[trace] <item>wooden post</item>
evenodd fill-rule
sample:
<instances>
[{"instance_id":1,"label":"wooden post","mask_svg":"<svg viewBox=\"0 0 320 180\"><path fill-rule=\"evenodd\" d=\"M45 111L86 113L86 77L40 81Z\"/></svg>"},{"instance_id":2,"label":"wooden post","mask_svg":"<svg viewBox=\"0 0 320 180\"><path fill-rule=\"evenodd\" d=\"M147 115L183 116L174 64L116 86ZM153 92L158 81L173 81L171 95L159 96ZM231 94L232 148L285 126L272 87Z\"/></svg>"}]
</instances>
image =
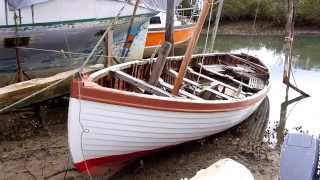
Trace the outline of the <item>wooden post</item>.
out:
<instances>
[{"instance_id":1,"label":"wooden post","mask_svg":"<svg viewBox=\"0 0 320 180\"><path fill-rule=\"evenodd\" d=\"M311 96L310 95L301 90L297 87L291 84L290 81L292 66L292 59L294 35L294 23L295 7L294 0L288 0L288 11L286 27L285 38L285 46L284 44L285 58L284 68L283 79L283 83L287 85L286 90L286 99L288 99L288 96L289 88L291 88L303 95L303 96L307 97Z\"/></svg>"},{"instance_id":2,"label":"wooden post","mask_svg":"<svg viewBox=\"0 0 320 180\"><path fill-rule=\"evenodd\" d=\"M178 93L183 81L183 79L185 75L187 67L191 60L193 51L196 45L200 35L202 28L204 24L209 11L210 7L212 4L212 0L204 0L203 3L203 8L202 10L199 18L192 36L187 48L183 61L181 63L178 76L175 81L174 86L174 88L172 92L172 95L176 96Z\"/></svg>"},{"instance_id":3,"label":"wooden post","mask_svg":"<svg viewBox=\"0 0 320 180\"><path fill-rule=\"evenodd\" d=\"M174 24L175 5L175 0L167 0L166 20L165 29L165 41L166 41L172 44L173 46L171 49L170 54L170 56L174 56Z\"/></svg>"},{"instance_id":4,"label":"wooden post","mask_svg":"<svg viewBox=\"0 0 320 180\"><path fill-rule=\"evenodd\" d=\"M288 11L286 27L285 36L285 48L284 46L285 52L285 61L284 68L283 81L286 85L290 80L291 71L292 57L292 52L294 33L294 0L288 0Z\"/></svg>"},{"instance_id":5,"label":"wooden post","mask_svg":"<svg viewBox=\"0 0 320 180\"><path fill-rule=\"evenodd\" d=\"M20 82L24 81L24 76L22 71L20 59L19 50L18 48L15 48L16 58L16 76L15 80L16 82ZM17 40L16 38L16 43L18 43Z\"/></svg>"},{"instance_id":6,"label":"wooden post","mask_svg":"<svg viewBox=\"0 0 320 180\"><path fill-rule=\"evenodd\" d=\"M163 43L160 49L158 57L155 63L155 64L152 69L152 73L148 81L149 84L152 85L156 85L162 73L166 62L166 58L168 57L171 47L172 49L172 44L170 42L167 42Z\"/></svg>"},{"instance_id":7,"label":"wooden post","mask_svg":"<svg viewBox=\"0 0 320 180\"><path fill-rule=\"evenodd\" d=\"M105 52L107 56L105 59L105 67L109 67L112 66L112 62L113 58L112 56L113 44L113 32L111 29L109 32L108 30L107 37L105 37Z\"/></svg>"}]
</instances>

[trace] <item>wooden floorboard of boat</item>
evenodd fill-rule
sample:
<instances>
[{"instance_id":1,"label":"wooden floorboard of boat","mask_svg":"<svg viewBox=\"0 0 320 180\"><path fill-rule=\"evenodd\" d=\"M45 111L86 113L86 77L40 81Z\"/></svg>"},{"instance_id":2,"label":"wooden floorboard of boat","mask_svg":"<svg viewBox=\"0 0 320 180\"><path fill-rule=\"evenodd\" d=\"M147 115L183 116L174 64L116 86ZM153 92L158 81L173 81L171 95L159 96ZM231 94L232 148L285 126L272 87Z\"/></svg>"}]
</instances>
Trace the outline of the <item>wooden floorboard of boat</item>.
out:
<instances>
[{"instance_id":1,"label":"wooden floorboard of boat","mask_svg":"<svg viewBox=\"0 0 320 180\"><path fill-rule=\"evenodd\" d=\"M226 95L209 87L208 87L204 89L200 90L202 91L197 91L200 93L206 91L208 91L217 95L227 100L235 99L233 97ZM197 87L202 88L201 84L198 83L191 80L187 78L183 78L183 81L189 84ZM177 72L172 69L171 70L170 68L169 73L175 76L176 78L178 73L179 72Z\"/></svg>"},{"instance_id":2,"label":"wooden floorboard of boat","mask_svg":"<svg viewBox=\"0 0 320 180\"><path fill-rule=\"evenodd\" d=\"M240 84L245 87L250 89L254 89L253 88L249 86L249 85L238 80L237 80L231 76L223 74L219 72L214 71L208 68L204 65L200 63L198 63L198 66L204 70L205 71L213 74L226 79L229 80L230 80L235 83L240 85Z\"/></svg>"},{"instance_id":3,"label":"wooden floorboard of boat","mask_svg":"<svg viewBox=\"0 0 320 180\"><path fill-rule=\"evenodd\" d=\"M203 100L203 99L188 92L181 89L179 90L179 94L180 94L189 98L196 100ZM170 89L171 90L173 89L173 85L169 84L165 82L161 79L159 81L160 85L161 85L165 87Z\"/></svg>"}]
</instances>

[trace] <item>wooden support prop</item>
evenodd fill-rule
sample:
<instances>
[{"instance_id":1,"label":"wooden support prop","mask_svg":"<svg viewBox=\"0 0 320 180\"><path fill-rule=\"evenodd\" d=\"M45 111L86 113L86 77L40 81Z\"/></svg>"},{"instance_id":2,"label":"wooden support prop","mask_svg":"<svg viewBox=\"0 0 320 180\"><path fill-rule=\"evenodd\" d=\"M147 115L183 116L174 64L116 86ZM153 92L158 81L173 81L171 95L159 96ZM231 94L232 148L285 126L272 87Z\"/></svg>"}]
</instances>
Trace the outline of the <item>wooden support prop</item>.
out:
<instances>
[{"instance_id":1,"label":"wooden support prop","mask_svg":"<svg viewBox=\"0 0 320 180\"><path fill-rule=\"evenodd\" d=\"M160 96L171 97L171 95L167 92L163 90L149 84L141 80L131 76L128 74L124 72L120 71L110 71L114 73L115 77L116 77L123 80L124 81L132 85L142 89L146 91L154 94Z\"/></svg>"},{"instance_id":2,"label":"wooden support prop","mask_svg":"<svg viewBox=\"0 0 320 180\"><path fill-rule=\"evenodd\" d=\"M192 58L192 54L195 47L199 38L202 28L204 24L209 11L210 7L212 4L212 0L204 0L203 3L203 8L202 10L196 26L190 41L187 48L186 53L182 62L179 70L179 74L177 78L175 79L174 88L172 92L172 95L176 96L178 94L179 90L181 87L186 71L187 67L190 62Z\"/></svg>"},{"instance_id":3,"label":"wooden support prop","mask_svg":"<svg viewBox=\"0 0 320 180\"><path fill-rule=\"evenodd\" d=\"M152 69L152 73L148 81L149 84L152 85L156 85L156 84L162 73L166 62L166 58L168 57L170 50L172 46L172 44L168 42L164 42L166 43L163 43L160 49L158 57L156 62Z\"/></svg>"},{"instance_id":4,"label":"wooden support prop","mask_svg":"<svg viewBox=\"0 0 320 180\"><path fill-rule=\"evenodd\" d=\"M174 33L174 24L175 6L175 1L173 0L167 0L166 20L165 29L165 40L173 45L174 45L174 38L173 39ZM170 55L170 56L174 56L174 46L171 48Z\"/></svg>"}]
</instances>

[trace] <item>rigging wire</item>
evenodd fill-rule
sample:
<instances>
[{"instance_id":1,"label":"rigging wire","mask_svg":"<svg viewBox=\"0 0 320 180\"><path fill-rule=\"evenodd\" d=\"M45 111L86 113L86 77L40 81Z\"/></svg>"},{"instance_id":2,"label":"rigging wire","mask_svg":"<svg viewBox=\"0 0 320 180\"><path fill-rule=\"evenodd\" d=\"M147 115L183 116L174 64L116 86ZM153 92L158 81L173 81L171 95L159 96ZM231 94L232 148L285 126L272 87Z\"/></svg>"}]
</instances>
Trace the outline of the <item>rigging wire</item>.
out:
<instances>
[{"instance_id":1,"label":"rigging wire","mask_svg":"<svg viewBox=\"0 0 320 180\"><path fill-rule=\"evenodd\" d=\"M223 7L224 3L224 0L220 0L219 3L217 12L215 22L213 31L211 39L211 45L210 52L213 52L214 51L214 47L217 33L218 28L221 17Z\"/></svg>"},{"instance_id":2,"label":"rigging wire","mask_svg":"<svg viewBox=\"0 0 320 180\"><path fill-rule=\"evenodd\" d=\"M77 55L81 56L86 57L90 54L87 53L79 53L67 51L62 50L58 51L60 50L53 50L37 48L23 47L18 47L18 49L27 50L41 51L44 52L59 53L67 55ZM115 58L119 58L119 56L115 56L101 55L94 55L92 56L98 57L102 57L106 58L110 57ZM128 57L120 57L127 60L143 60L141 59L136 59L138 58L132 59L131 59Z\"/></svg>"},{"instance_id":3,"label":"rigging wire","mask_svg":"<svg viewBox=\"0 0 320 180\"><path fill-rule=\"evenodd\" d=\"M218 10L216 15L215 24L212 36L211 43L211 53L213 49L213 46L217 32L217 28L220 21L221 15L223 4L224 1L222 0L219 1L215 3L219 3ZM206 35L205 43L203 51L203 54L208 53L210 52L208 50L207 47L209 37L209 33L211 28L211 23L213 12L213 5L211 5L210 13L209 22ZM201 60L201 64L203 64L204 60L205 57L203 56ZM198 74L197 83L199 83L200 77ZM199 72L201 74L203 67L202 65ZM193 93L195 94L195 89Z\"/></svg>"}]
</instances>

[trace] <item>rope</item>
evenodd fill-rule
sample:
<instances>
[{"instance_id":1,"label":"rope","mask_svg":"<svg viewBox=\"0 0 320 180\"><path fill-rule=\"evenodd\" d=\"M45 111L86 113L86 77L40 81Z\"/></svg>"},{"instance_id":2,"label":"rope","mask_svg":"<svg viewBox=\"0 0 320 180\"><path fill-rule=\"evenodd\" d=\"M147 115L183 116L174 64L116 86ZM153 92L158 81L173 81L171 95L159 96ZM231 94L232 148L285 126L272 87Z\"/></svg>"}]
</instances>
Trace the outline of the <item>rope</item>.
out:
<instances>
[{"instance_id":1,"label":"rope","mask_svg":"<svg viewBox=\"0 0 320 180\"><path fill-rule=\"evenodd\" d=\"M220 0L219 3L217 14L216 16L214 28L211 40L211 49L210 47L211 52L213 52L216 38L218 28L221 17L223 7L224 1L225 0Z\"/></svg>"},{"instance_id":2,"label":"rope","mask_svg":"<svg viewBox=\"0 0 320 180\"><path fill-rule=\"evenodd\" d=\"M91 54L85 53L79 53L67 51L62 50L58 51L60 50L52 50L37 48L32 48L22 47L18 47L18 49L27 50L32 50L36 51L49 52L62 54L73 55L87 56ZM118 58L118 56L114 56L100 55L94 55L92 56L100 57L109 58L107 57ZM129 59L129 57L120 57L125 59L128 60L138 60L136 59Z\"/></svg>"},{"instance_id":3,"label":"rope","mask_svg":"<svg viewBox=\"0 0 320 180\"><path fill-rule=\"evenodd\" d=\"M112 23L107 29L102 36L93 49L81 66L80 68L76 69L76 71L70 75L44 88L34 93L11 104L1 109L0 108L0 113L5 111L27 100L55 86L59 84L65 80L75 75L76 73L84 71L83 70L83 69L85 66L87 64L94 54L98 47L101 43L110 29L112 28L113 24L117 22L121 12L123 11L124 7L124 5L119 11L117 15L114 19ZM51 49L50 51L52 51Z\"/></svg>"},{"instance_id":4,"label":"rope","mask_svg":"<svg viewBox=\"0 0 320 180\"><path fill-rule=\"evenodd\" d=\"M211 26L212 15L213 13L212 14L213 10L213 5L211 5L210 10L209 22L208 25L207 29L205 42L203 50L203 54L207 53L207 46L209 37L209 33ZM197 79L197 83L198 83L200 79L200 75L198 75ZM201 60L202 65L204 60L204 55ZM201 74L202 67L200 67L200 72ZM193 94L195 94L195 90L197 89L194 89Z\"/></svg>"}]
</instances>

